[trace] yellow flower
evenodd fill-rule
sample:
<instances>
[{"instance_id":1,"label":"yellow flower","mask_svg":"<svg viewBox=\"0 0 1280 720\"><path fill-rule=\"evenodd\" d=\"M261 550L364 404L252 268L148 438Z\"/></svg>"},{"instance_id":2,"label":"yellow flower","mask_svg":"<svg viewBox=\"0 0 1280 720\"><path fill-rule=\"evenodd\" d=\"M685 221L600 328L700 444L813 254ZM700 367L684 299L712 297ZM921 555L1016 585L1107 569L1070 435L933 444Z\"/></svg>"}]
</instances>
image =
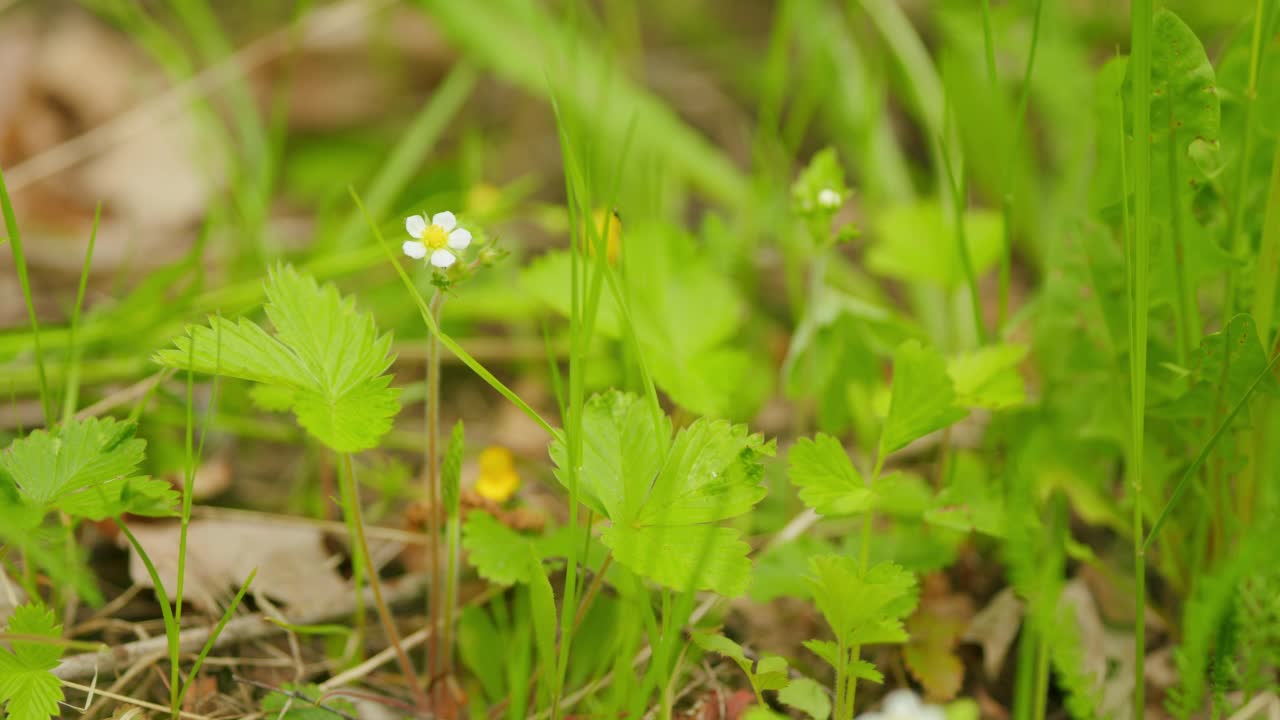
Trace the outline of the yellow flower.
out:
<instances>
[{"instance_id":1,"label":"yellow flower","mask_svg":"<svg viewBox=\"0 0 1280 720\"><path fill-rule=\"evenodd\" d=\"M483 497L493 502L504 503L516 492L520 484L520 478L515 468L514 457L508 449L492 445L481 452L478 459L479 469L479 476L475 484L476 491Z\"/></svg>"},{"instance_id":2,"label":"yellow flower","mask_svg":"<svg viewBox=\"0 0 1280 720\"><path fill-rule=\"evenodd\" d=\"M606 254L609 264L617 264L621 249L621 219L616 211L611 212L598 208L593 212L593 216L596 232L606 240ZM591 244L592 254L594 256L594 244Z\"/></svg>"}]
</instances>

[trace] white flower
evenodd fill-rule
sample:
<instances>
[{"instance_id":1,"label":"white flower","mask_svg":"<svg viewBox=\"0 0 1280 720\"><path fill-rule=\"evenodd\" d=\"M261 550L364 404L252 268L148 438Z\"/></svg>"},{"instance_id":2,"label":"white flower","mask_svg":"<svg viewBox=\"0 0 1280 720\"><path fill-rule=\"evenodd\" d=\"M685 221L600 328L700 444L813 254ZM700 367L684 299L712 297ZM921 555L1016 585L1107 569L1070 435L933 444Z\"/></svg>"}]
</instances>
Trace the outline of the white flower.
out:
<instances>
[{"instance_id":1,"label":"white flower","mask_svg":"<svg viewBox=\"0 0 1280 720\"><path fill-rule=\"evenodd\" d=\"M855 720L945 720L945 711L939 706L923 703L919 697L912 691L908 689L899 689L891 692L883 699L881 711L875 712L869 712L859 715Z\"/></svg>"},{"instance_id":2,"label":"white flower","mask_svg":"<svg viewBox=\"0 0 1280 720\"><path fill-rule=\"evenodd\" d=\"M425 214L418 214L407 217L405 223L406 230L413 239L405 241L402 246L403 253L414 259L421 259L429 257L430 264L438 268L448 268L457 261L459 252L469 246L472 238L471 232L458 226L456 217L452 212L444 211L429 217Z\"/></svg>"},{"instance_id":3,"label":"white flower","mask_svg":"<svg viewBox=\"0 0 1280 720\"><path fill-rule=\"evenodd\" d=\"M828 209L834 209L839 207L842 201L840 194L831 188L823 188L818 195L818 202L821 207Z\"/></svg>"}]
</instances>

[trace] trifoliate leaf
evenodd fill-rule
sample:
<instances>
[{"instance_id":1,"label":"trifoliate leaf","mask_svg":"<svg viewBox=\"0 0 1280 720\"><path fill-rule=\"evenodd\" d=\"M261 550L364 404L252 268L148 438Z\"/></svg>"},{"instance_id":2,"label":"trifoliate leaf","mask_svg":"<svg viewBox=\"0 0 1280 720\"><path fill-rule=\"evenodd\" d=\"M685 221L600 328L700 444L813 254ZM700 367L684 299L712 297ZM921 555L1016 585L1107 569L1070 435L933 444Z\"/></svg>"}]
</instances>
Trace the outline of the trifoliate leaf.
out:
<instances>
[{"instance_id":1,"label":"trifoliate leaf","mask_svg":"<svg viewBox=\"0 0 1280 720\"><path fill-rule=\"evenodd\" d=\"M882 563L863 573L856 567L853 558L836 555L825 555L811 558L810 565L814 601L835 634L847 646L905 642L908 637L901 622L915 606L917 598L914 576L893 563Z\"/></svg>"},{"instance_id":2,"label":"trifoliate leaf","mask_svg":"<svg viewBox=\"0 0 1280 720\"><path fill-rule=\"evenodd\" d=\"M319 286L315 280L284 264L271 271L266 287L266 313L276 330L275 337L244 317L236 323L220 317L211 318L209 326L189 326L187 335L176 339L174 348L160 351L155 357L160 364L229 376L292 390L292 408L301 426L336 452L356 452L374 447L389 429L399 408L397 389L389 387L391 378L383 374L392 362L390 333L379 336L371 316L357 312L353 299L344 299L332 285ZM276 392L263 397L269 405L280 406L288 393Z\"/></svg>"},{"instance_id":3,"label":"trifoliate leaf","mask_svg":"<svg viewBox=\"0 0 1280 720\"><path fill-rule=\"evenodd\" d=\"M958 404L968 407L979 407L995 410L1022 404L1026 398L1024 383L1016 368L1028 353L1025 345L1001 344L989 346L951 359L948 363L948 372L953 382Z\"/></svg>"},{"instance_id":4,"label":"trifoliate leaf","mask_svg":"<svg viewBox=\"0 0 1280 720\"><path fill-rule=\"evenodd\" d=\"M61 626L56 622L53 612L36 602L16 607L8 622L6 634L47 639L51 642L39 642L35 640L12 640L9 651L0 647L0 707L5 707L6 717L16 720L42 720L59 715L58 703L64 699L60 681L52 673L63 653L61 638Z\"/></svg>"},{"instance_id":5,"label":"trifoliate leaf","mask_svg":"<svg viewBox=\"0 0 1280 720\"><path fill-rule=\"evenodd\" d=\"M911 340L900 345L894 353L892 391L888 415L883 428L879 445L881 454L886 455L929 433L955 422L965 416L966 412L956 404L955 390L943 359L935 350L923 346L917 341Z\"/></svg>"},{"instance_id":6,"label":"trifoliate leaf","mask_svg":"<svg viewBox=\"0 0 1280 720\"><path fill-rule=\"evenodd\" d=\"M69 421L52 431L38 430L15 442L0 455L0 475L10 478L26 503L45 512L58 509L76 517L100 519L125 513L159 516L171 514L179 496L166 482L133 475L144 456L146 442L133 437L134 425L108 418Z\"/></svg>"},{"instance_id":7,"label":"trifoliate leaf","mask_svg":"<svg viewBox=\"0 0 1280 720\"><path fill-rule=\"evenodd\" d=\"M907 281L925 281L947 288L957 287L964 282L965 275L963 271L954 229L938 202L931 201L892 208L882 213L875 222L877 241L867 252L867 265L873 272ZM986 210L969 210L964 215L966 238L974 274L979 275L994 265L1002 252L1003 226L999 213Z\"/></svg>"},{"instance_id":8,"label":"trifoliate leaf","mask_svg":"<svg viewBox=\"0 0 1280 720\"><path fill-rule=\"evenodd\" d=\"M676 589L711 589L730 597L744 591L751 575L746 544L740 541L738 531L710 525L744 513L764 497L760 456L773 454L774 448L742 427L715 420L698 420L671 439L668 419L656 420L646 405L635 396L612 392L590 399L584 417L584 457L579 479L586 502L613 522L600 538L620 563L642 576ZM561 482L567 484L567 449L558 441L550 448Z\"/></svg>"},{"instance_id":9,"label":"trifoliate leaf","mask_svg":"<svg viewBox=\"0 0 1280 720\"><path fill-rule=\"evenodd\" d=\"M831 709L831 701L826 691L819 683L809 678L798 678L793 680L784 688L779 691L778 698L780 702L803 712L814 720L825 720L829 717Z\"/></svg>"}]
</instances>

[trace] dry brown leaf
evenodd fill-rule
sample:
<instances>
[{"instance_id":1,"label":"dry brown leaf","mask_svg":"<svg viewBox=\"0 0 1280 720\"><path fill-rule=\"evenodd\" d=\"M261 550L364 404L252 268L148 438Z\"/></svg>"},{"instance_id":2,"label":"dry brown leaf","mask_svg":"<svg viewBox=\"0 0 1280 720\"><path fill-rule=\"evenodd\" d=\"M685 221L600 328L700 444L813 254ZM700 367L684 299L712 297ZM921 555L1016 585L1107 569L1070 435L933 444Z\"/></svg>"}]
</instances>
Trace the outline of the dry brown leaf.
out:
<instances>
[{"instance_id":1,"label":"dry brown leaf","mask_svg":"<svg viewBox=\"0 0 1280 720\"><path fill-rule=\"evenodd\" d=\"M239 587L253 570L257 570L254 589L278 601L292 611L317 610L330 604L338 597L352 590L335 569L336 563L325 549L321 530L307 525L219 519L199 519L191 522L189 527L184 598L210 612L219 612L232 588ZM178 523L140 524L130 528L154 564L161 581L170 594L176 589L179 530ZM130 574L133 581L145 587L153 586L146 568L135 552L130 555Z\"/></svg>"},{"instance_id":2,"label":"dry brown leaf","mask_svg":"<svg viewBox=\"0 0 1280 720\"><path fill-rule=\"evenodd\" d=\"M929 699L937 701L948 701L955 698L963 684L964 664L954 652L962 634L969 625L974 613L972 600L967 595L952 593L944 575L934 574L925 579L923 595L916 611L905 623L910 638L903 651L904 659L910 672L923 686Z\"/></svg>"},{"instance_id":3,"label":"dry brown leaf","mask_svg":"<svg viewBox=\"0 0 1280 720\"><path fill-rule=\"evenodd\" d=\"M1006 588L994 596L987 606L975 615L961 638L962 642L978 644L983 648L983 666L988 678L993 679L999 676L1005 659L1022 623L1023 605L1011 588Z\"/></svg>"}]
</instances>

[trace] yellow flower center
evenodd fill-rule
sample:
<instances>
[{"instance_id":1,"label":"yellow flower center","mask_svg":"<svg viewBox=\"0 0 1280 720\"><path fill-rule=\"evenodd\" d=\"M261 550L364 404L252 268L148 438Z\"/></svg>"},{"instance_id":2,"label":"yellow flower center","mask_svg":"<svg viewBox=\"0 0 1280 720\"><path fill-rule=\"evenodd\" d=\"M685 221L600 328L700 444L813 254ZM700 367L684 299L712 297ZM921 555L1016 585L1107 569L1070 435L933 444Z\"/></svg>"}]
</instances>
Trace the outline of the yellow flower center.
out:
<instances>
[{"instance_id":1,"label":"yellow flower center","mask_svg":"<svg viewBox=\"0 0 1280 720\"><path fill-rule=\"evenodd\" d=\"M421 240L426 247L432 250L437 250L445 248L448 242L448 234L441 226L433 224L428 227L424 232Z\"/></svg>"}]
</instances>

